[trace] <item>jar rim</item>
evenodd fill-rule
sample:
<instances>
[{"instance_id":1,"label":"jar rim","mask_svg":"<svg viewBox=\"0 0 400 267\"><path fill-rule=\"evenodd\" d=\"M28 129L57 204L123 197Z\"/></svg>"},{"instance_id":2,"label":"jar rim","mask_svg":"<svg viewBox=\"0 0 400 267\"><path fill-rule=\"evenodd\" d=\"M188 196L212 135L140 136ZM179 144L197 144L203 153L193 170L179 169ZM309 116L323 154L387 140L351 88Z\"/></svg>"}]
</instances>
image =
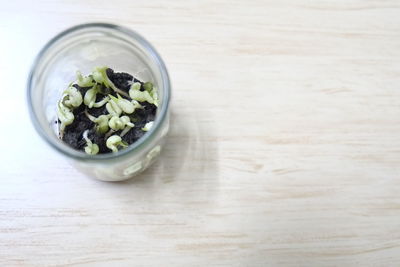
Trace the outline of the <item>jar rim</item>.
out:
<instances>
[{"instance_id":1,"label":"jar rim","mask_svg":"<svg viewBox=\"0 0 400 267\"><path fill-rule=\"evenodd\" d=\"M147 143L151 141L159 130L160 130L162 123L167 115L169 107L171 92L171 86L168 72L164 62L159 54L153 46L149 42L136 32L123 26L107 23L95 22L97 23L90 23L80 24L69 28L61 32L48 41L40 51L34 60L30 71L27 83L27 94L28 108L31 120L38 134L52 147L63 154L75 159L90 161L107 160L118 158L139 150ZM164 91L163 92L162 106L154 121L153 127L135 142L124 149L120 150L117 152L93 155L90 155L72 148L62 142L55 142L49 137L40 124L32 102L32 84L34 75L38 65L48 50L52 48L56 43L56 42L72 33L85 29L92 29L101 28L116 31L125 35L138 42L144 50L146 50L152 57L160 72Z\"/></svg>"}]
</instances>

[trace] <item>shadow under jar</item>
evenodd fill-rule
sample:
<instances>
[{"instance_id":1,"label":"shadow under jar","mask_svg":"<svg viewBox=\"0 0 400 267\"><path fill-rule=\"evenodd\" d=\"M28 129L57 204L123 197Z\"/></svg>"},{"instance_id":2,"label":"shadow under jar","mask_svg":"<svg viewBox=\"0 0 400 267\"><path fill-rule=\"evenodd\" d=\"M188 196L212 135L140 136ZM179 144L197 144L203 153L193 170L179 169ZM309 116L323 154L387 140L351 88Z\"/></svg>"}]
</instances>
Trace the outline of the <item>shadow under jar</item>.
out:
<instances>
[{"instance_id":1,"label":"shadow under jar","mask_svg":"<svg viewBox=\"0 0 400 267\"><path fill-rule=\"evenodd\" d=\"M47 143L69 159L77 169L88 175L104 181L122 181L130 178L146 169L160 153L169 127L169 107L171 88L168 72L162 59L152 46L142 37L133 31L123 27L110 24L98 23L92 23L75 26L61 33L48 42L38 55L32 67L27 86L28 104L32 121L37 131ZM92 155L73 149L59 139L56 110L58 101L69 84L76 79L76 71L78 70L85 74L90 73L96 66L108 66L116 71L129 73L139 80L152 82L159 95L159 103L155 120L152 128L139 139L128 147L115 153Z\"/></svg>"}]
</instances>

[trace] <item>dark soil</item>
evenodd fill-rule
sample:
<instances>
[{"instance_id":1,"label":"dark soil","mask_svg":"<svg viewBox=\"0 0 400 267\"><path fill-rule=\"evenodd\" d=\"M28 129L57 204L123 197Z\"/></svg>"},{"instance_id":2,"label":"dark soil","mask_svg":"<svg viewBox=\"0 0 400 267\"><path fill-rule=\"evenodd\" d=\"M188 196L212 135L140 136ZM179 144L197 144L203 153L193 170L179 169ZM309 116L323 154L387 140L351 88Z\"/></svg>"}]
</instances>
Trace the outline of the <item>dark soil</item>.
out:
<instances>
[{"instance_id":1,"label":"dark soil","mask_svg":"<svg viewBox=\"0 0 400 267\"><path fill-rule=\"evenodd\" d=\"M99 154L104 153L109 153L112 151L106 147L106 139L104 134L97 133L95 129L95 123L88 119L84 112L87 106L82 103L79 107L73 110L75 118L72 124L66 126L62 140L72 147L76 149L84 151L84 147L86 146L86 142L83 137L83 132L89 129L88 138L94 143L99 146ZM130 145L136 141L146 133L142 129L147 122L154 121L156 115L157 107L153 104L146 102L139 102L143 107L143 109L136 109L133 114L128 115L135 126L121 138ZM127 73L119 72L115 72L109 68L106 72L110 80L114 83L116 87L128 93L133 76ZM108 113L106 109L106 104L101 107L88 109L88 113L96 117ZM108 94L117 95L111 88L107 88L103 87L97 95L96 102L101 100ZM75 84L73 86L79 90L83 97L90 87L83 88ZM140 82L143 86L143 83L135 78L133 82ZM117 131L113 134L119 135L122 131Z\"/></svg>"}]
</instances>

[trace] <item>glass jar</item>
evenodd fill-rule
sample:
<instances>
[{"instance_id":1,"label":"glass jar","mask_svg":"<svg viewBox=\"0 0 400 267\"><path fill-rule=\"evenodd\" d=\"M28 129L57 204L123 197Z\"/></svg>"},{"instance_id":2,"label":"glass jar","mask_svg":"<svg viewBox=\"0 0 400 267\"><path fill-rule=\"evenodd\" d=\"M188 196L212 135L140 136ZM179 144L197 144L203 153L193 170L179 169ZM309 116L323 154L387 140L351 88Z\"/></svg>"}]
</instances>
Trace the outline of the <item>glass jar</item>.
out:
<instances>
[{"instance_id":1,"label":"glass jar","mask_svg":"<svg viewBox=\"0 0 400 267\"><path fill-rule=\"evenodd\" d=\"M149 42L133 31L123 27L110 24L98 23L92 23L75 26L59 34L47 43L38 55L31 70L27 85L28 103L32 122L40 136L52 147L72 161L73 165L82 172L103 181L119 181L128 179L146 169L161 152L169 126L169 107L171 87L167 69L162 59ZM127 148L114 153L91 155L71 148L58 138L58 131L56 109L56 105L66 87L76 79L76 71L78 70L85 74L90 72L97 66L108 66L117 71L126 72L143 81L150 81L158 89L159 97L159 104L155 121L151 129L143 136Z\"/></svg>"}]
</instances>

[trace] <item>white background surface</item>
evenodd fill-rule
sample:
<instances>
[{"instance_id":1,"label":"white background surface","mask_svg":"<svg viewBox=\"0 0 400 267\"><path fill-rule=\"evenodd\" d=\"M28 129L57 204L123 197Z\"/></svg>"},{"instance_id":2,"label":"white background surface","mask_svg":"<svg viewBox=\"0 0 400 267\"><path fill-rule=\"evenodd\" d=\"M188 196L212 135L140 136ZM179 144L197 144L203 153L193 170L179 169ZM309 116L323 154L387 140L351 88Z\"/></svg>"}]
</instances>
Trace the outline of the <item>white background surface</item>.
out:
<instances>
[{"instance_id":1,"label":"white background surface","mask_svg":"<svg viewBox=\"0 0 400 267\"><path fill-rule=\"evenodd\" d=\"M0 266L54 266L58 265L139 266L400 266L400 21L398 1L292 1L279 1L26 1L5 1L0 8L0 177ZM172 104L173 118L169 140L160 160L139 178L123 183L107 183L95 181L80 174L40 139L30 124L26 107L25 84L30 65L39 49L54 35L67 27L89 21L104 21L125 25L141 33L158 49L168 66L174 87Z\"/></svg>"}]
</instances>

